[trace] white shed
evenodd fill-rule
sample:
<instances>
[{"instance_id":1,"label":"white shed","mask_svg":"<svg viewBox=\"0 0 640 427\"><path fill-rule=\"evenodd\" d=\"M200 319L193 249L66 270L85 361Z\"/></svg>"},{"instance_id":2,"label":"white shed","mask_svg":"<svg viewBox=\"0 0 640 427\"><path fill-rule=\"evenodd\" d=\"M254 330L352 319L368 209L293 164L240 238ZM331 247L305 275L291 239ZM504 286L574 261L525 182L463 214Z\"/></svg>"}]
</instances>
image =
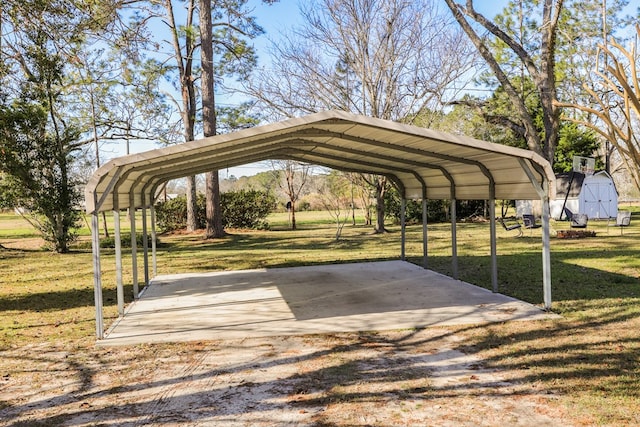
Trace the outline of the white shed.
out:
<instances>
[{"instance_id":1,"label":"white shed","mask_svg":"<svg viewBox=\"0 0 640 427\"><path fill-rule=\"evenodd\" d=\"M578 172L563 173L556 176L556 198L550 202L551 216L555 219L566 219L568 215L578 213L587 215L589 219L602 219L615 218L618 210L618 194L613 180L609 174L604 171L601 171L588 176Z\"/></svg>"}]
</instances>

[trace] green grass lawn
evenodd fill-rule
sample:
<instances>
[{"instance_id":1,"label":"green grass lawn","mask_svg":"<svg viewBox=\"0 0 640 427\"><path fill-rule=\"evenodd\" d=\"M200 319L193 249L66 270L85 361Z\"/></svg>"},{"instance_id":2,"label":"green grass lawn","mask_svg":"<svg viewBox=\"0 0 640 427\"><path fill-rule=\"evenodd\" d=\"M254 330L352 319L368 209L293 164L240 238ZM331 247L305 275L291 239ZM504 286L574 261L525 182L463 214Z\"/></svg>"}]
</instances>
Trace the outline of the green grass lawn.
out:
<instances>
[{"instance_id":1,"label":"green grass lawn","mask_svg":"<svg viewBox=\"0 0 640 427\"><path fill-rule=\"evenodd\" d=\"M633 425L640 401L640 216L635 208L631 226L623 231L607 226L606 221L589 221L589 229L596 231L596 237L584 239L552 239L553 310L563 316L562 320L538 322L515 322L485 326L458 327L456 332L464 337L465 351L477 353L488 365L507 372L513 381L536 385L539 392L554 394L580 418L607 425ZM83 351L92 351L95 333L91 251L82 246L71 253L61 255L40 250L31 243L20 248L20 242L34 239L35 235L19 216L1 214L0 219L0 243L11 249L0 250L0 350L42 343L69 342ZM158 274L167 274L180 272L226 270L397 259L400 253L400 232L397 226L389 227L391 233L375 235L370 227L346 225L341 240L336 242L334 225L326 213L301 212L296 215L300 231L287 230L288 214L274 214L268 219L273 228L268 231L230 230L227 238L205 241L200 234L161 235L158 251ZM498 227L499 291L534 304L542 304L541 238L539 228L519 238ZM487 223L460 223L458 227L459 277L468 282L490 289L489 227ZM451 242L449 224L429 224L429 268L451 275ZM114 250L104 249L102 255L105 320L107 327L116 317ZM412 224L407 231L407 255L410 261L422 264L422 226ZM127 302L131 294L131 259L125 256L124 262ZM552 223L555 230L569 228L567 222ZM85 243L89 234L86 228L80 233Z\"/></svg>"},{"instance_id":2,"label":"green grass lawn","mask_svg":"<svg viewBox=\"0 0 640 427\"><path fill-rule=\"evenodd\" d=\"M37 231L24 219L20 215L14 214L0 213L0 240L7 239L13 239L31 237L38 237L39 235Z\"/></svg>"}]
</instances>

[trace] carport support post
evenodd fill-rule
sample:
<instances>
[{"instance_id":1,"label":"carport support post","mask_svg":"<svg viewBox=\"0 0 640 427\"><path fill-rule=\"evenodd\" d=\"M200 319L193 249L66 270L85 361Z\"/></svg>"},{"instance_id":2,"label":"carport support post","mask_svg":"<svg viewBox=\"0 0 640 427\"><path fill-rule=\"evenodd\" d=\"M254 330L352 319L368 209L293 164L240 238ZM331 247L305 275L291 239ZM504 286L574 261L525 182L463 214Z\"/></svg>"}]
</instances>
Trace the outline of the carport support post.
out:
<instances>
[{"instance_id":1,"label":"carport support post","mask_svg":"<svg viewBox=\"0 0 640 427\"><path fill-rule=\"evenodd\" d=\"M118 209L113 209L114 227L115 254L116 270L116 281L117 303L117 308L119 316L124 316L124 291L123 286L122 263L121 235L120 224L120 213Z\"/></svg>"},{"instance_id":2,"label":"carport support post","mask_svg":"<svg viewBox=\"0 0 640 427\"><path fill-rule=\"evenodd\" d=\"M151 222L151 226L152 260L152 271L153 277L157 277L157 264L156 251L157 247L156 238L157 238L156 233L156 224L155 209L152 203L150 207Z\"/></svg>"},{"instance_id":3,"label":"carport support post","mask_svg":"<svg viewBox=\"0 0 640 427\"><path fill-rule=\"evenodd\" d=\"M426 191L423 187L422 210L422 224L423 246L423 268L428 269L428 239L427 216L427 204Z\"/></svg>"},{"instance_id":4,"label":"carport support post","mask_svg":"<svg viewBox=\"0 0 640 427\"><path fill-rule=\"evenodd\" d=\"M457 243L457 220L456 199L452 197L451 202L450 212L451 216L451 230L452 252L452 271L454 279L458 279L458 266Z\"/></svg>"},{"instance_id":5,"label":"carport support post","mask_svg":"<svg viewBox=\"0 0 640 427\"><path fill-rule=\"evenodd\" d=\"M139 295L138 279L137 258L137 251L136 228L136 220L135 215L136 209L135 207L133 193L130 193L130 207L129 209L130 213L131 243L132 265L133 298L137 299Z\"/></svg>"},{"instance_id":6,"label":"carport support post","mask_svg":"<svg viewBox=\"0 0 640 427\"><path fill-rule=\"evenodd\" d=\"M495 185L492 181L490 184L490 198L489 202L490 224L490 234L491 256L491 274L492 288L493 292L498 292L497 263L497 253L496 230L495 203Z\"/></svg>"},{"instance_id":7,"label":"carport support post","mask_svg":"<svg viewBox=\"0 0 640 427\"><path fill-rule=\"evenodd\" d=\"M400 214L401 228L401 260L404 261L406 260L405 245L406 247L406 200L403 195L401 199L401 210Z\"/></svg>"},{"instance_id":8,"label":"carport support post","mask_svg":"<svg viewBox=\"0 0 640 427\"><path fill-rule=\"evenodd\" d=\"M102 308L103 306L102 294L101 277L100 250L99 223L99 214L97 210L92 213L91 225L92 239L92 254L94 274L94 296L96 315L96 333L97 339L102 339L104 335L103 316Z\"/></svg>"},{"instance_id":9,"label":"carport support post","mask_svg":"<svg viewBox=\"0 0 640 427\"><path fill-rule=\"evenodd\" d=\"M543 275L543 292L544 308L549 311L552 305L551 272L550 247L550 217L549 194L549 187L550 183L547 179L543 179L542 185L539 185L535 177L528 164L523 159L519 159L522 168L528 176L531 182L541 198L542 206L542 253Z\"/></svg>"},{"instance_id":10,"label":"carport support post","mask_svg":"<svg viewBox=\"0 0 640 427\"><path fill-rule=\"evenodd\" d=\"M144 282L145 286L148 285L149 281L148 243L148 237L147 216L147 212L143 194L142 219L142 227L143 249L143 262Z\"/></svg>"},{"instance_id":11,"label":"carport support post","mask_svg":"<svg viewBox=\"0 0 640 427\"><path fill-rule=\"evenodd\" d=\"M545 309L550 310L552 305L551 284L551 271L550 248L550 209L548 193L548 183L545 179L544 185L545 187L545 195L542 199L542 238L543 248L542 252L543 262L543 296Z\"/></svg>"}]
</instances>

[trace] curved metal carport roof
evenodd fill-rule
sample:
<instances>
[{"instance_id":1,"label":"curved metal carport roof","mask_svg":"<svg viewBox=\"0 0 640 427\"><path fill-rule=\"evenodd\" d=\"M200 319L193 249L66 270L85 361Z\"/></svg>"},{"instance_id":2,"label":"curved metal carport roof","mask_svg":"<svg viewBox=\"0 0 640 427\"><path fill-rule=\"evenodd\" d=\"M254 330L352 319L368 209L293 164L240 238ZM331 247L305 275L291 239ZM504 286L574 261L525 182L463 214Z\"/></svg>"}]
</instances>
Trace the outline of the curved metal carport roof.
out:
<instances>
[{"instance_id":1,"label":"curved metal carport roof","mask_svg":"<svg viewBox=\"0 0 640 427\"><path fill-rule=\"evenodd\" d=\"M93 215L94 260L98 338L102 337L101 314L102 310L100 266L97 216L99 212L113 210L115 217L122 209L133 208L151 209L153 223L153 203L159 188L169 180L269 159L289 159L346 171L373 173L389 177L399 189L404 199L448 199L452 200L539 199L547 206L554 176L550 163L534 152L404 124L337 111L326 111L298 118L148 151L111 160L96 171L85 188L86 211ZM551 302L550 291L548 209L543 208L543 257L545 306L549 309ZM495 253L495 219L494 204L490 203L492 247L492 274L495 291L497 287ZM455 210L452 216L453 255L455 259ZM148 282L148 264L145 238L145 282ZM134 286L137 286L134 245ZM143 216L143 227L146 234L146 212Z\"/></svg>"},{"instance_id":2,"label":"curved metal carport roof","mask_svg":"<svg viewBox=\"0 0 640 427\"><path fill-rule=\"evenodd\" d=\"M429 199L450 199L453 186L457 199L491 199L491 182L495 183L495 199L539 199L536 187L554 178L550 164L534 152L413 126L336 111L327 111L298 118L148 151L111 160L96 171L86 186L86 212L148 206L157 188L166 181L212 170L218 170L268 159L291 159L341 170L369 172L390 176L404 191L407 198L423 198L422 189L426 184Z\"/></svg>"}]
</instances>

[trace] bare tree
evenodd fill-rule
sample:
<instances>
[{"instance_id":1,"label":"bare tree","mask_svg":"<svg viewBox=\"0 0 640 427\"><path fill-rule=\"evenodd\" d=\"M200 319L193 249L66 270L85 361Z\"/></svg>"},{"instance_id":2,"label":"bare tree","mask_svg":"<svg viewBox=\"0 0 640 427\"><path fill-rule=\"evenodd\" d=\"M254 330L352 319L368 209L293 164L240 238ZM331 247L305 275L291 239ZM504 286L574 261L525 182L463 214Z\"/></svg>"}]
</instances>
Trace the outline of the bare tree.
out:
<instances>
[{"instance_id":1,"label":"bare tree","mask_svg":"<svg viewBox=\"0 0 640 427\"><path fill-rule=\"evenodd\" d=\"M304 24L278 45L272 46L272 69L264 69L251 80L248 91L276 114L288 117L335 108L340 108L357 113L390 120L404 120L424 108L437 108L443 99L455 97L452 82L458 82L475 64L473 50L464 37L437 9L435 2L424 0L414 2L373 0L314 0L302 10Z\"/></svg>"},{"instance_id":2,"label":"bare tree","mask_svg":"<svg viewBox=\"0 0 640 427\"><path fill-rule=\"evenodd\" d=\"M640 130L640 75L638 47L638 38L640 38L640 25L636 25L637 36L629 48L625 48L613 38L609 39L607 45L603 44L599 46L604 63L597 64L593 72L597 79L592 86L585 84L585 89L591 97L593 105L589 106L566 103L560 105L566 107L576 108L586 114L579 118L572 118L572 120L588 127L606 139L618 152L636 187L640 190L640 140L637 135Z\"/></svg>"},{"instance_id":3,"label":"bare tree","mask_svg":"<svg viewBox=\"0 0 640 427\"><path fill-rule=\"evenodd\" d=\"M371 225L372 223L370 208L371 206L372 186L369 182L370 178L365 174L349 172L344 174L344 177L351 183L351 198L352 210L354 210L358 205L362 211L365 223L365 225ZM355 217L355 213L353 213L353 225L356 225Z\"/></svg>"},{"instance_id":4,"label":"bare tree","mask_svg":"<svg viewBox=\"0 0 640 427\"><path fill-rule=\"evenodd\" d=\"M336 225L335 240L339 241L343 230L348 220L351 209L352 200L351 195L351 184L348 178L342 173L336 171L332 171L322 179L316 189L320 198L322 204L334 221Z\"/></svg>"},{"instance_id":5,"label":"bare tree","mask_svg":"<svg viewBox=\"0 0 640 427\"><path fill-rule=\"evenodd\" d=\"M264 108L276 117L288 117L330 109L341 109L378 118L409 122L422 108L438 109L446 99L453 99L462 85L455 89L452 84L466 77L475 64L475 53L462 32L439 11L434 0L407 1L403 0L315 0L305 4L302 14L304 23L282 42L273 46L271 57L272 68L260 71L248 82L247 93L259 99ZM384 231L384 211L381 205L379 219L376 225L378 231ZM383 193L388 184L384 177L377 181L376 188Z\"/></svg>"},{"instance_id":6,"label":"bare tree","mask_svg":"<svg viewBox=\"0 0 640 427\"><path fill-rule=\"evenodd\" d=\"M296 208L296 204L304 188L313 169L312 165L307 164L291 160L271 160L273 172L278 175L278 184L288 198L287 207L289 213L291 230L297 229L295 216Z\"/></svg>"}]
</instances>

